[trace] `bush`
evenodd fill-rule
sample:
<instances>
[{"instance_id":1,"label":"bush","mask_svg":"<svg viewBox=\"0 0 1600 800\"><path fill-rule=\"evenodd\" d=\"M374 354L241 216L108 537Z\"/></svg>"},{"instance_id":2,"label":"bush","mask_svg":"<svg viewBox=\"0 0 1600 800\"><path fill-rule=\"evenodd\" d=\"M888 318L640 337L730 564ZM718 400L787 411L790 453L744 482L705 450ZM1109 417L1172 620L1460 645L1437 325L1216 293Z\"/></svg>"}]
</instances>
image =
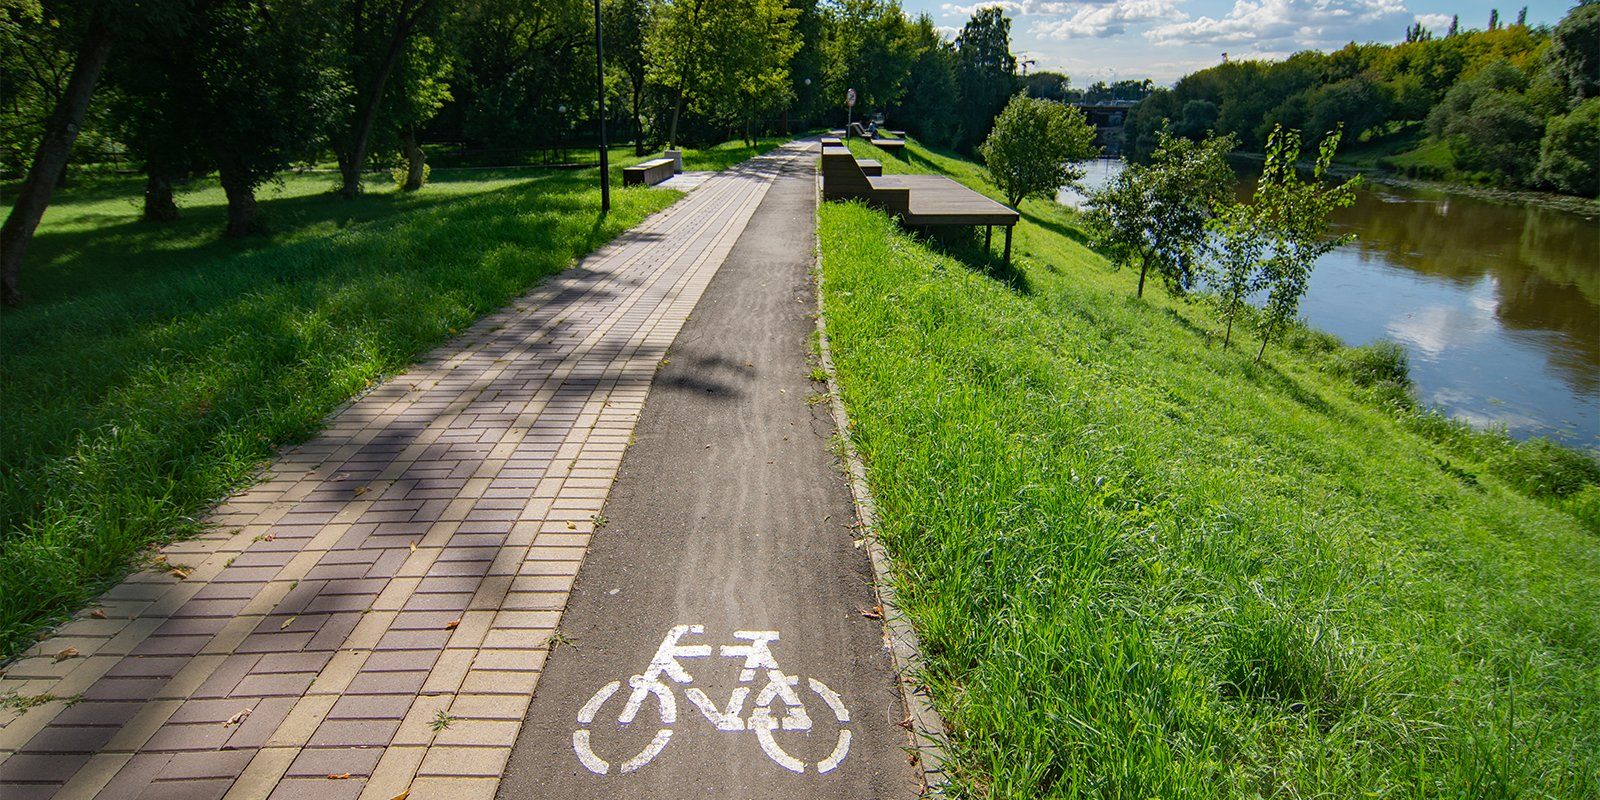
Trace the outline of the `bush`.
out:
<instances>
[{"instance_id":1,"label":"bush","mask_svg":"<svg viewBox=\"0 0 1600 800\"><path fill-rule=\"evenodd\" d=\"M1542 142L1537 179L1563 192L1589 197L1600 195L1600 146L1600 97L1588 99L1579 105L1569 114L1552 118L1549 122Z\"/></svg>"},{"instance_id":2,"label":"bush","mask_svg":"<svg viewBox=\"0 0 1600 800\"><path fill-rule=\"evenodd\" d=\"M1340 371L1359 386L1370 387L1385 383L1410 385L1408 353L1399 344L1389 341L1378 341L1373 344L1345 349L1339 356Z\"/></svg>"},{"instance_id":3,"label":"bush","mask_svg":"<svg viewBox=\"0 0 1600 800\"><path fill-rule=\"evenodd\" d=\"M1492 466L1499 476L1531 496L1542 498L1568 498L1594 487L1600 487L1600 463L1590 456L1544 438L1533 438L1503 451Z\"/></svg>"}]
</instances>

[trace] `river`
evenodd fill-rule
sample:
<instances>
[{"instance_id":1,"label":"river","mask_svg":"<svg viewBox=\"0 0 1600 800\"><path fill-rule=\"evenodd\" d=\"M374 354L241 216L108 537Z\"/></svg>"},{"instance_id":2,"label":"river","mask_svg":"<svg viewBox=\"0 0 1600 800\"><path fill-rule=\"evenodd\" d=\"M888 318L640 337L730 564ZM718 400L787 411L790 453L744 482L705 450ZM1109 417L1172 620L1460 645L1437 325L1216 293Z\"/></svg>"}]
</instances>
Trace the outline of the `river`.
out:
<instances>
[{"instance_id":1,"label":"river","mask_svg":"<svg viewBox=\"0 0 1600 800\"><path fill-rule=\"evenodd\" d=\"M1370 183L1358 192L1354 206L1335 213L1334 228L1358 237L1318 261L1300 312L1309 324L1356 345L1388 338L1407 348L1420 402L1479 426L1503 425L1514 437L1546 436L1581 448L1600 448L1600 221L1566 211L1500 203L1452 192L1403 188ZM1103 185L1121 169L1121 161L1094 161L1084 182L1090 188ZM1068 205L1081 205L1083 195L1069 190L1059 198Z\"/></svg>"}]
</instances>

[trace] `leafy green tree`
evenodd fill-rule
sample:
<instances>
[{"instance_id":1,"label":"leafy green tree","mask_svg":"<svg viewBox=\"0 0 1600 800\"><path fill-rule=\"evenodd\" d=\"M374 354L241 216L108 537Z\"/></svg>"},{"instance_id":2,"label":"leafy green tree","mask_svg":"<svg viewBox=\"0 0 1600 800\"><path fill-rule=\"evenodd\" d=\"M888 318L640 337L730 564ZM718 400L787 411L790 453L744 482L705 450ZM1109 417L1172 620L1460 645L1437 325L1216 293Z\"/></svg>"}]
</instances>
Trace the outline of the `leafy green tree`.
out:
<instances>
[{"instance_id":1,"label":"leafy green tree","mask_svg":"<svg viewBox=\"0 0 1600 800\"><path fill-rule=\"evenodd\" d=\"M1207 222L1230 201L1235 178L1225 158L1235 145L1231 137L1210 137L1199 143L1163 131L1148 164L1129 164L1105 187L1089 197L1089 224L1096 246L1118 265L1138 263L1140 272L1137 294L1141 298L1148 271L1155 270L1173 294L1183 295L1197 283L1207 237Z\"/></svg>"},{"instance_id":2,"label":"leafy green tree","mask_svg":"<svg viewBox=\"0 0 1600 800\"><path fill-rule=\"evenodd\" d=\"M317 0L219 0L203 9L188 40L198 67L191 94L201 126L199 134L209 150L227 200L226 235L241 236L257 232L262 226L254 192L292 164L311 160L326 147L325 135L349 99L333 60L331 21Z\"/></svg>"},{"instance_id":3,"label":"leafy green tree","mask_svg":"<svg viewBox=\"0 0 1600 800\"><path fill-rule=\"evenodd\" d=\"M897 0L840 0L830 5L823 51L825 62L827 102L832 109L842 108L846 91L853 88L857 93L856 111L884 111L898 104L904 95L916 54L913 32Z\"/></svg>"},{"instance_id":4,"label":"leafy green tree","mask_svg":"<svg viewBox=\"0 0 1600 800\"><path fill-rule=\"evenodd\" d=\"M995 118L1018 88L1017 61L1010 50L1010 20L998 7L986 7L976 11L956 39L957 57L957 84L959 97L960 143L964 148L975 145L986 137Z\"/></svg>"},{"instance_id":5,"label":"leafy green tree","mask_svg":"<svg viewBox=\"0 0 1600 800\"><path fill-rule=\"evenodd\" d=\"M709 57L708 41L716 35L717 3L706 0L664 0L658 8L656 20L647 37L646 46L649 79L652 84L660 87L673 98L666 145L671 149L677 146L680 121L684 108L697 109L703 105L703 77Z\"/></svg>"},{"instance_id":6,"label":"leafy green tree","mask_svg":"<svg viewBox=\"0 0 1600 800\"><path fill-rule=\"evenodd\" d=\"M418 130L437 115L451 96L447 78L452 66L449 54L433 37L418 35L412 38L390 82L390 89L386 91L378 117L383 127L375 132L374 150L381 153L397 150L399 157L396 182L403 191L416 191L424 185L428 172L425 154L419 143Z\"/></svg>"},{"instance_id":7,"label":"leafy green tree","mask_svg":"<svg viewBox=\"0 0 1600 800\"><path fill-rule=\"evenodd\" d=\"M647 75L647 64L645 58L645 40L653 20L654 4L648 0L605 0L602 9L605 57L607 64L624 77L628 85L630 113L634 135L635 154L643 156L646 152L641 110Z\"/></svg>"},{"instance_id":8,"label":"leafy green tree","mask_svg":"<svg viewBox=\"0 0 1600 800\"><path fill-rule=\"evenodd\" d=\"M1018 94L1006 105L980 150L992 181L1005 196L1009 205L1016 208L1026 197L1039 197L1052 200L1060 189L1081 179L1085 173L1080 164L1096 155L1095 132L1080 110L1053 101L1033 98Z\"/></svg>"},{"instance_id":9,"label":"leafy green tree","mask_svg":"<svg viewBox=\"0 0 1600 800\"><path fill-rule=\"evenodd\" d=\"M418 42L438 24L438 0L348 0L335 17L345 26L342 34L348 44L343 61L347 81L354 90L349 96L353 102L347 108L334 139L341 175L340 194L354 198L361 190L363 170L383 109L407 108L408 104L384 104L393 77L413 48L428 45ZM397 124L396 128L411 124L408 120ZM415 68L426 64L413 62Z\"/></svg>"},{"instance_id":10,"label":"leafy green tree","mask_svg":"<svg viewBox=\"0 0 1600 800\"><path fill-rule=\"evenodd\" d=\"M1551 42L1546 57L1550 70L1567 86L1573 106L1585 99L1600 95L1600 0L1582 0L1560 21L1551 34Z\"/></svg>"},{"instance_id":11,"label":"leafy green tree","mask_svg":"<svg viewBox=\"0 0 1600 800\"><path fill-rule=\"evenodd\" d=\"M939 34L930 15L922 14L912 24L909 36L915 55L897 116L905 126L924 141L947 145L954 141L957 131L956 53L953 45Z\"/></svg>"},{"instance_id":12,"label":"leafy green tree","mask_svg":"<svg viewBox=\"0 0 1600 800\"><path fill-rule=\"evenodd\" d=\"M450 83L462 135L469 142L500 147L514 147L555 142L594 101L593 52L586 49L592 38L592 10L587 5L569 0L460 0L451 4L454 14L450 27L454 67Z\"/></svg>"},{"instance_id":13,"label":"leafy green tree","mask_svg":"<svg viewBox=\"0 0 1600 800\"><path fill-rule=\"evenodd\" d=\"M704 109L712 119L734 126L741 126L746 143L753 143L753 126L762 115L785 108L793 97L787 66L801 44L793 34L798 11L789 7L781 0L722 0L716 36L708 42L712 48Z\"/></svg>"},{"instance_id":14,"label":"leafy green tree","mask_svg":"<svg viewBox=\"0 0 1600 800\"><path fill-rule=\"evenodd\" d=\"M1208 100L1196 99L1184 104L1181 119L1176 130L1183 135L1196 140L1203 138L1211 132L1217 123L1220 111L1216 104Z\"/></svg>"},{"instance_id":15,"label":"leafy green tree","mask_svg":"<svg viewBox=\"0 0 1600 800\"><path fill-rule=\"evenodd\" d=\"M1537 178L1563 192L1589 197L1600 195L1600 97L1592 97L1582 102L1568 114L1553 118L1547 125L1541 148Z\"/></svg>"},{"instance_id":16,"label":"leafy green tree","mask_svg":"<svg viewBox=\"0 0 1600 800\"><path fill-rule=\"evenodd\" d=\"M1337 130L1327 135L1319 145L1310 178L1302 177L1297 169L1301 151L1301 133L1277 127L1270 136L1266 148L1266 158L1253 201L1257 218L1269 238L1268 255L1264 263L1264 278L1268 293L1260 324L1262 343L1255 362L1259 363L1273 335L1283 329L1296 316L1317 259L1353 239L1353 235L1329 236L1331 212L1352 203L1360 176L1337 186L1324 180L1343 133Z\"/></svg>"},{"instance_id":17,"label":"leafy green tree","mask_svg":"<svg viewBox=\"0 0 1600 800\"><path fill-rule=\"evenodd\" d=\"M1208 245L1214 267L1211 282L1215 289L1220 312L1226 324L1223 348L1228 349L1235 320L1251 294L1262 288L1266 282L1264 259L1268 242L1267 233L1255 206L1248 203L1236 203L1222 207L1207 225L1211 235Z\"/></svg>"},{"instance_id":18,"label":"leafy green tree","mask_svg":"<svg viewBox=\"0 0 1600 800\"><path fill-rule=\"evenodd\" d=\"M1023 91L1030 97L1052 100L1059 102L1067 102L1070 89L1070 77L1058 72L1040 70L1027 75L1023 80Z\"/></svg>"},{"instance_id":19,"label":"leafy green tree","mask_svg":"<svg viewBox=\"0 0 1600 800\"><path fill-rule=\"evenodd\" d=\"M171 221L180 215L174 199L174 184L214 168L208 148L201 136L203 121L191 94L201 78L194 50L187 45L199 18L190 12L178 15L172 24L139 26L127 32L114 53L107 72L112 125L117 137L142 164L146 177L142 218L149 221Z\"/></svg>"}]
</instances>

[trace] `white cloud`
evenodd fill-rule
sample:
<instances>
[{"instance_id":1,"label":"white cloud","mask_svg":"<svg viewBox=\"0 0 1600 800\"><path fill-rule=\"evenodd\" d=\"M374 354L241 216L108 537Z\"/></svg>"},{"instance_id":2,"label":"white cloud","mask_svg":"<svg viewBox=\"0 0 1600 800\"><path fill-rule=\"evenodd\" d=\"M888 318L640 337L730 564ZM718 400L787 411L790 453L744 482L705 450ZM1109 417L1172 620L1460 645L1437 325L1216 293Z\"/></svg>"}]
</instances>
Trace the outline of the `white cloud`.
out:
<instances>
[{"instance_id":1,"label":"white cloud","mask_svg":"<svg viewBox=\"0 0 1600 800\"><path fill-rule=\"evenodd\" d=\"M1126 32L1128 25L1184 17L1171 0L1114 0L1103 4L1069 4L1077 7L1062 19L1042 20L1034 24L1031 30L1041 37L1055 39L1094 38L1115 36ZM1059 3L1052 5L1070 5Z\"/></svg>"},{"instance_id":2,"label":"white cloud","mask_svg":"<svg viewBox=\"0 0 1600 800\"><path fill-rule=\"evenodd\" d=\"M1232 10L1221 18L1203 16L1158 26L1146 32L1145 36L1155 43L1185 45L1222 45L1251 48L1284 47L1331 47L1353 40L1393 40L1415 16L1406 9L1403 0L1236 0Z\"/></svg>"}]
</instances>

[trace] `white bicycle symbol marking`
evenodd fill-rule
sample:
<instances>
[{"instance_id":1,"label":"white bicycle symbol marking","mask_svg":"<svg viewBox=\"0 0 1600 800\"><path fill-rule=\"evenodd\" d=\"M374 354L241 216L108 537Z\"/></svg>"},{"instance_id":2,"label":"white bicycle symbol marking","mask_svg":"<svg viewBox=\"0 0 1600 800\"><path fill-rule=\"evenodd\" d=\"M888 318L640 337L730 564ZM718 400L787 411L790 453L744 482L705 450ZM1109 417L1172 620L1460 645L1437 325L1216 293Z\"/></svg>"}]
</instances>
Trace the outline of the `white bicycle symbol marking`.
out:
<instances>
[{"instance_id":1,"label":"white bicycle symbol marking","mask_svg":"<svg viewBox=\"0 0 1600 800\"><path fill-rule=\"evenodd\" d=\"M749 643L719 647L722 658L744 658L739 683L753 684L758 670L765 670L767 682L757 693L748 717L743 716L744 705L751 695L752 686L740 685L733 689L725 709L719 709L699 687L686 687L685 696L721 732L752 731L766 755L788 770L802 774L808 764L784 751L774 737L774 730L809 732L813 724L796 689L800 679L781 672L768 646L780 638L777 631L736 631L733 636ZM687 634L703 635L703 625L679 625L670 629L644 673L627 679L632 691L617 718L618 725L629 726L637 717L645 700L653 694L662 726L642 751L619 764L621 774L637 771L659 755L671 739L677 718L677 705L672 685L660 678L665 675L678 684L689 684L693 679L678 659L706 658L711 655L711 645L678 643ZM582 764L594 774L608 775L612 764L594 753L588 729L604 704L622 687L622 681L613 681L601 687L579 711L572 739L575 753ZM839 695L814 677L806 685L824 701L841 727L833 751L814 766L819 774L829 773L844 760L850 747L849 714ZM773 705L782 701L782 719L775 716Z\"/></svg>"}]
</instances>

